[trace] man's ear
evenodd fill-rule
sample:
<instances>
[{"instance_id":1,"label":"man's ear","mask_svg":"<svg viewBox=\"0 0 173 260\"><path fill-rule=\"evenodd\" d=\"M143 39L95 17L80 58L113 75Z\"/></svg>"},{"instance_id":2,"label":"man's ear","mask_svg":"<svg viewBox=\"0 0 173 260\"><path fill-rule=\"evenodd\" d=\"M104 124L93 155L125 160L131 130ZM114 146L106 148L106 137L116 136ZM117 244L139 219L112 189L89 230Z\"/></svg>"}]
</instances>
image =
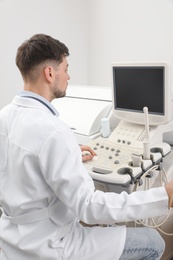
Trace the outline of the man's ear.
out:
<instances>
[{"instance_id":1,"label":"man's ear","mask_svg":"<svg viewBox=\"0 0 173 260\"><path fill-rule=\"evenodd\" d=\"M46 67L45 67L44 71L46 79L50 82L52 82L53 78L53 68L49 66L48 66Z\"/></svg>"}]
</instances>

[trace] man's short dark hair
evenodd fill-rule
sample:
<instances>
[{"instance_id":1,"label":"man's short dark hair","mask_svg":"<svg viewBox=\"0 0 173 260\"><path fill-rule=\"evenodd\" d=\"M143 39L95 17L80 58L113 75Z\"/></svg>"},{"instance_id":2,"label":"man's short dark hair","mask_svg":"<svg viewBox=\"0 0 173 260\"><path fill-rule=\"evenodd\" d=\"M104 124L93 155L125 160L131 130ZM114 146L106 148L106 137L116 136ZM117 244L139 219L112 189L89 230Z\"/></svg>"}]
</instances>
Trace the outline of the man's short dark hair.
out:
<instances>
[{"instance_id":1,"label":"man's short dark hair","mask_svg":"<svg viewBox=\"0 0 173 260\"><path fill-rule=\"evenodd\" d=\"M55 39L48 35L42 34L36 34L26 41L18 48L16 58L16 64L20 71L23 77L23 78L27 78L30 74L32 70L33 70L39 65L48 61L56 62L57 64L61 63L64 56L68 56L69 55L69 51L67 47L61 42L59 40Z\"/></svg>"}]
</instances>

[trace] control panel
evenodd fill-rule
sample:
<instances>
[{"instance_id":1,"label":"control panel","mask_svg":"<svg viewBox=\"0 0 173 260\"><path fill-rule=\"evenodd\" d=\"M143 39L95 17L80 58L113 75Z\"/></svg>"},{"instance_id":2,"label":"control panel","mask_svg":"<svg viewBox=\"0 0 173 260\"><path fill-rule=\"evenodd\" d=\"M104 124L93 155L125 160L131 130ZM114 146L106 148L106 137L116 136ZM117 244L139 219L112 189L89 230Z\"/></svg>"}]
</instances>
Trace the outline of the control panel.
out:
<instances>
[{"instance_id":1,"label":"control panel","mask_svg":"<svg viewBox=\"0 0 173 260\"><path fill-rule=\"evenodd\" d=\"M140 176L154 165L158 164L162 159L165 156L171 151L171 147L166 143L161 142L155 144L150 147L150 158L144 160L143 153L143 142L145 141L146 135L144 126L140 125L128 124L128 125L121 122L108 138L99 137L87 144L96 152L97 156L90 161L86 162L85 165L89 173L93 179L98 181L125 186L135 182Z\"/></svg>"}]
</instances>

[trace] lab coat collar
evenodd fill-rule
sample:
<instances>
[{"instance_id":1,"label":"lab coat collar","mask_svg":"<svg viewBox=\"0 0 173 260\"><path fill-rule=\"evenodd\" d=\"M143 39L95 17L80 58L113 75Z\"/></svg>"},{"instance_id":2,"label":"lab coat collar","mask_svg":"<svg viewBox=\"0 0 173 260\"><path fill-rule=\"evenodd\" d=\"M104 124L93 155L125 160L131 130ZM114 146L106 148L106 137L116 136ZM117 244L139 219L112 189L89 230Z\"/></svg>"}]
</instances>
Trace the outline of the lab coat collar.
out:
<instances>
[{"instance_id":1,"label":"lab coat collar","mask_svg":"<svg viewBox=\"0 0 173 260\"><path fill-rule=\"evenodd\" d=\"M33 92L29 91L19 91L18 94L18 96L26 98L31 98L36 100L42 104L50 110L52 114L57 116L57 117L59 116L59 112L55 109L55 107L43 97Z\"/></svg>"}]
</instances>

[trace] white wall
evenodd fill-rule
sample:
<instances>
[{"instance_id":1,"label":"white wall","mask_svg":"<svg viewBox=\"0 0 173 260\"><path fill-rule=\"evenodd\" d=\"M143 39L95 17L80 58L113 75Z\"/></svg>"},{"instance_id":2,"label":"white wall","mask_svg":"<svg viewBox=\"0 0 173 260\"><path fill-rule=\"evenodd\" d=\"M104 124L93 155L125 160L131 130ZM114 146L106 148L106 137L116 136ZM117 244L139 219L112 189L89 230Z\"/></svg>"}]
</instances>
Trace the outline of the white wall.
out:
<instances>
[{"instance_id":1,"label":"white wall","mask_svg":"<svg viewBox=\"0 0 173 260\"><path fill-rule=\"evenodd\" d=\"M36 33L46 33L64 42L69 48L70 52L69 63L70 65L69 70L71 78L70 83L72 84L106 86L111 86L111 71L110 66L112 62L119 61L160 61L169 62L173 67L173 0L73 0L0 0L0 33L1 37L0 44L0 108L11 101L17 90L22 88L22 80L15 64L15 57L18 46L25 40ZM173 84L173 75L172 77L172 86Z\"/></svg>"},{"instance_id":2,"label":"white wall","mask_svg":"<svg viewBox=\"0 0 173 260\"><path fill-rule=\"evenodd\" d=\"M36 33L45 33L57 38L68 46L70 51L69 64L70 62L69 70L71 77L71 82L77 84L87 84L88 56L88 3L84 0L36 0L0 0L0 108L11 101L11 100L16 93L18 89L22 89L23 85L21 77L15 64L15 58L17 49L22 42Z\"/></svg>"},{"instance_id":3,"label":"white wall","mask_svg":"<svg viewBox=\"0 0 173 260\"><path fill-rule=\"evenodd\" d=\"M170 63L173 68L173 0L95 0L90 0L89 13L89 62L88 83L94 85L111 85L111 76L110 63L118 61L162 61ZM172 77L172 83L173 81L173 75Z\"/></svg>"}]
</instances>

